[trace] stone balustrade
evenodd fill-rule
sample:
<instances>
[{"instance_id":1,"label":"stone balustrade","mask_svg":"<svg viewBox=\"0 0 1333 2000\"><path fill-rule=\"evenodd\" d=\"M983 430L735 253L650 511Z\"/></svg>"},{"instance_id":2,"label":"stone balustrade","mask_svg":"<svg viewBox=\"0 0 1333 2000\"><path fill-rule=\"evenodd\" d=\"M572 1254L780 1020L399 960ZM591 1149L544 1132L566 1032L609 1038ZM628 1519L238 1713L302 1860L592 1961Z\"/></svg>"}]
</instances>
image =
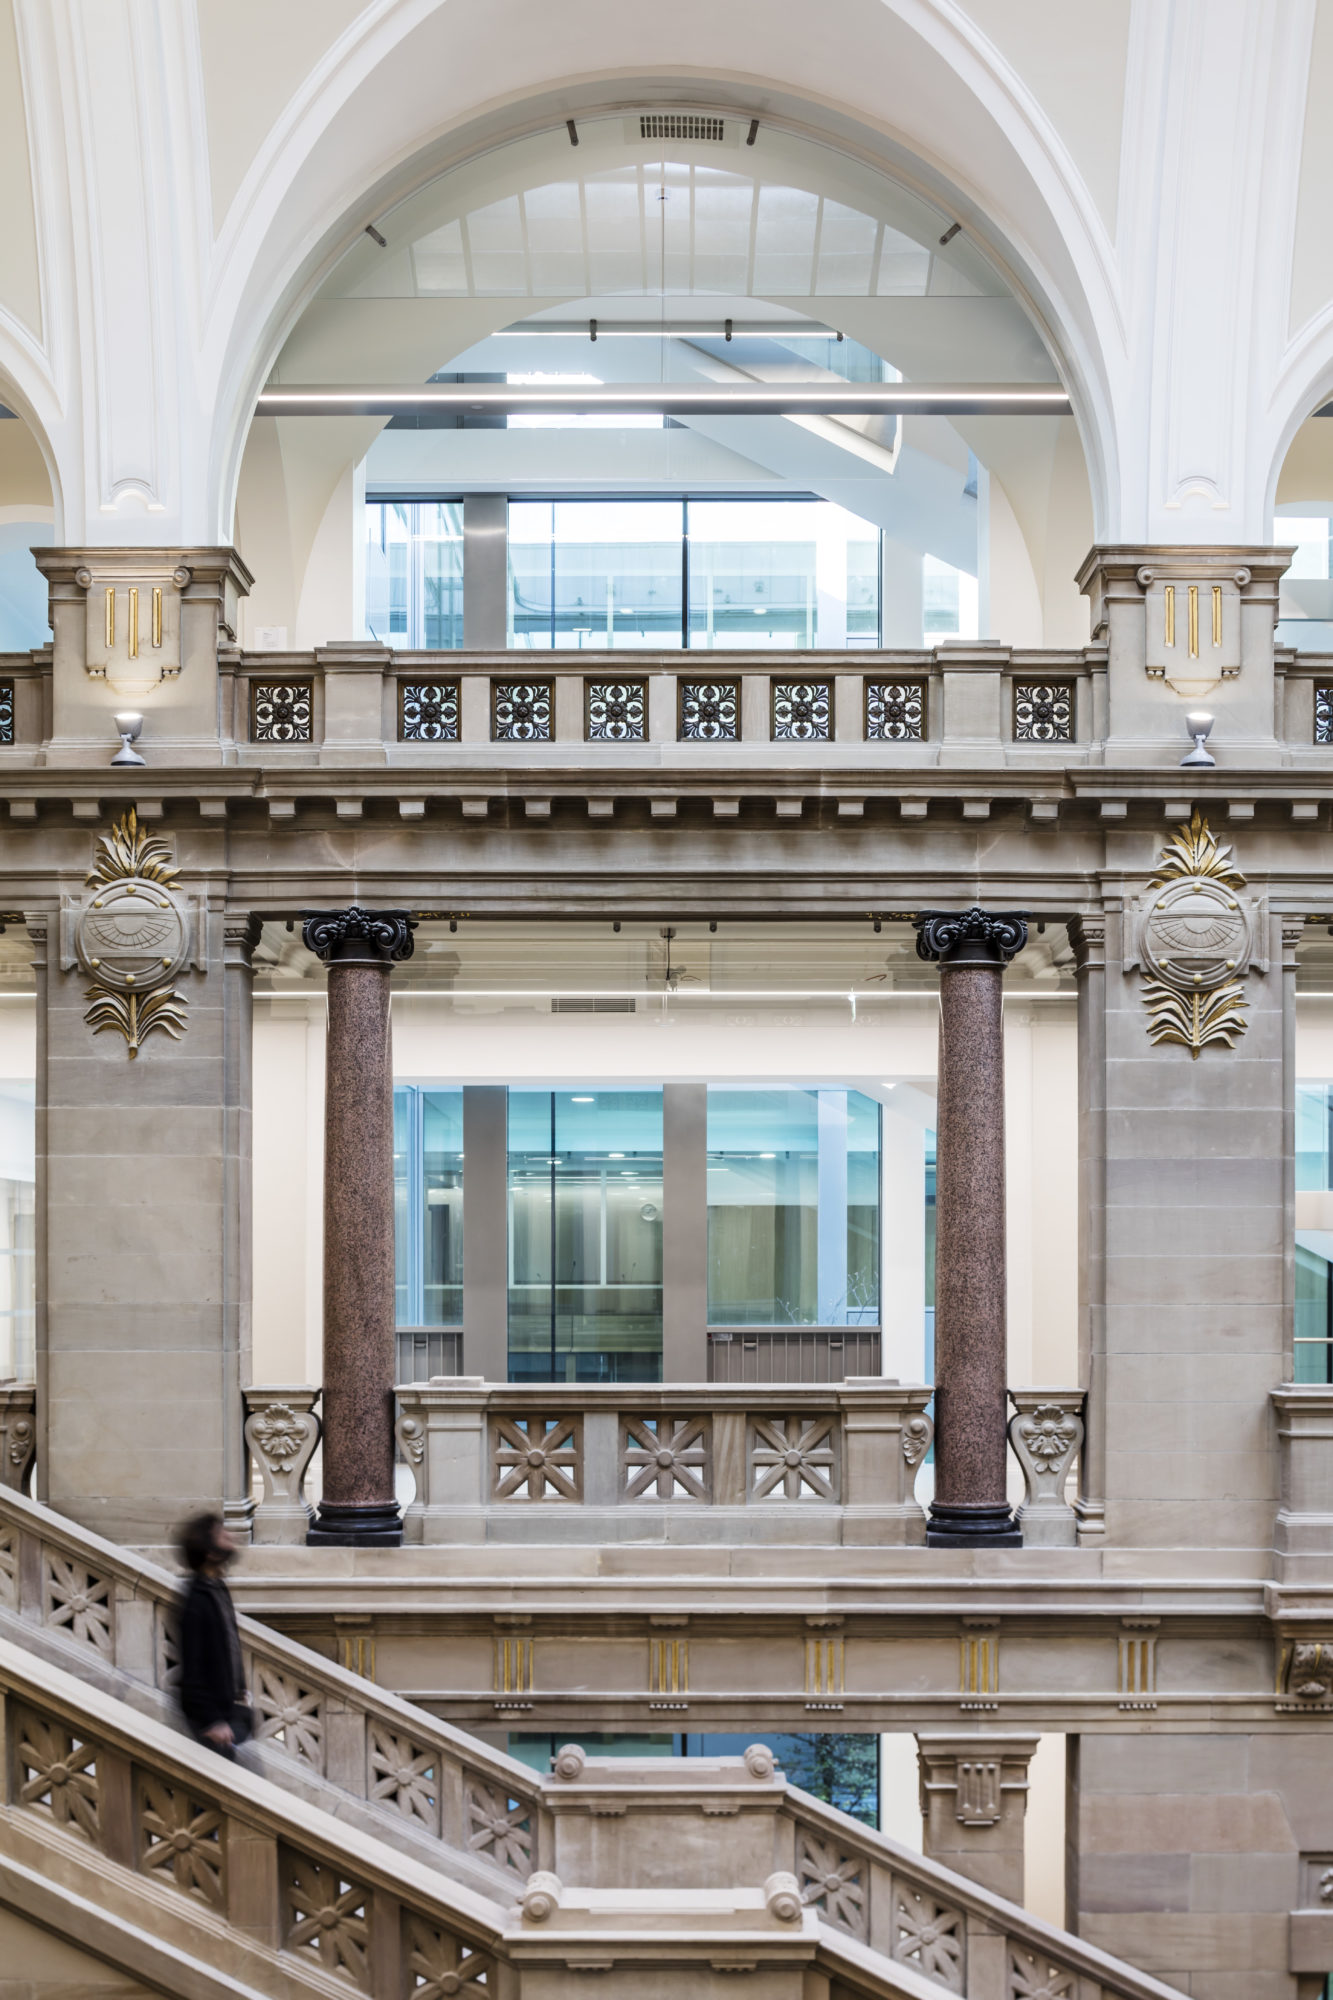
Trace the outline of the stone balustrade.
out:
<instances>
[{"instance_id":1,"label":"stone balustrade","mask_svg":"<svg viewBox=\"0 0 1333 2000\"><path fill-rule=\"evenodd\" d=\"M931 1442L930 1387L868 1377L824 1384L583 1385L500 1385L464 1376L399 1387L397 1438L417 1487L404 1521L405 1540L418 1542L565 1541L604 1543L623 1541L902 1544L924 1540L924 1515L913 1494L917 1470Z\"/></svg>"},{"instance_id":2,"label":"stone balustrade","mask_svg":"<svg viewBox=\"0 0 1333 2000\"><path fill-rule=\"evenodd\" d=\"M932 649L764 654L615 652L405 652L367 642L336 643L307 652L263 653L224 649L219 659L221 736L245 763L354 766L386 761L467 766L480 760L568 764L570 746L658 763L666 746L693 745L707 762L802 763L814 749L821 765L882 760L900 765L1095 762L1107 732L1107 648L1022 649L995 642L945 641ZM1333 655L1278 648L1275 659L1275 736L1295 750L1333 742ZM18 762L40 749L50 734L50 648L0 656L0 741Z\"/></svg>"},{"instance_id":3,"label":"stone balustrade","mask_svg":"<svg viewBox=\"0 0 1333 2000\"><path fill-rule=\"evenodd\" d=\"M765 1966L765 1992L798 2000L814 1963L847 1991L920 2000L939 1991L977 2000L1015 2000L1038 1991L1078 1993L1082 2000L1181 2000L1174 1990L1035 1918L999 1896L788 1786L761 1744L735 1759L593 1759L566 1745L546 1778L243 1616L238 1623L256 1714L257 1764L282 1787L272 1791L162 1726L177 1671L173 1627L177 1585L166 1572L0 1488L0 1676L9 1794L0 1794L0 1854L51 1879L88 1860L93 1904L141 1922L125 1897L146 1880L160 1889L153 1935L171 1933L170 1898L176 1891L275 1956L251 1991L298 1992L301 1965L376 1997L406 1990L458 1992L483 1971L516 1996L528 1971L544 1996L578 1959L585 1970L675 1965L690 1993L712 1993L709 1975Z\"/></svg>"}]
</instances>

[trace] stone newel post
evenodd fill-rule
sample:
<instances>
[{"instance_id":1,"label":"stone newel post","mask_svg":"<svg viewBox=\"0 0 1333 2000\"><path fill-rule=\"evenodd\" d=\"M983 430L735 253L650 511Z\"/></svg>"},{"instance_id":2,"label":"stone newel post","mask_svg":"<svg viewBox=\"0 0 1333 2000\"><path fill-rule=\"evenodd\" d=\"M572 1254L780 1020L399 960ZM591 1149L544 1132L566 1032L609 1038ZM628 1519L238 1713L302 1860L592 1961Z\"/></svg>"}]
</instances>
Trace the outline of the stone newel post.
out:
<instances>
[{"instance_id":1,"label":"stone newel post","mask_svg":"<svg viewBox=\"0 0 1333 2000\"><path fill-rule=\"evenodd\" d=\"M324 1184L324 1280L323 1495L307 1539L312 1543L359 1546L399 1544L403 1528L394 1490L393 1395L395 1356L392 1067L390 1037L390 970L413 952L412 922L403 911L366 911L355 906L341 911L310 913L304 918L303 942L329 966Z\"/></svg>"},{"instance_id":2,"label":"stone newel post","mask_svg":"<svg viewBox=\"0 0 1333 2000\"><path fill-rule=\"evenodd\" d=\"M1004 967L1027 940L1026 920L1017 913L991 914L975 908L959 914L928 911L916 918L918 956L940 964L940 1027L937 1130L935 1373L936 1393L936 1482L927 1539L932 1546L990 1546L1022 1542L1006 1500L1006 1308L1005 1149L1002 987Z\"/></svg>"}]
</instances>

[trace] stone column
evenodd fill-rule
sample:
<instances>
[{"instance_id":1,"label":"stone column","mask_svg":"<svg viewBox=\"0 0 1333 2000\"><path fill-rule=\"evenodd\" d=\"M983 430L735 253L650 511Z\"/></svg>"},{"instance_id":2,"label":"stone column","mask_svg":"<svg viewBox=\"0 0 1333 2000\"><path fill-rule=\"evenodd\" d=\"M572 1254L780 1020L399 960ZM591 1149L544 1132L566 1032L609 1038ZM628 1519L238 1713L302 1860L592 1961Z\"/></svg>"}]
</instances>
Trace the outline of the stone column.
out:
<instances>
[{"instance_id":1,"label":"stone column","mask_svg":"<svg viewBox=\"0 0 1333 2000\"><path fill-rule=\"evenodd\" d=\"M1021 1539L1006 1499L1006 1273L1004 1075L1002 989L1004 967L1027 940L1026 919L1014 913L993 914L974 908L960 914L926 911L916 918L918 955L941 965L937 1133L936 1280L936 1485L927 1537L931 1546L1019 1545Z\"/></svg>"},{"instance_id":2,"label":"stone column","mask_svg":"<svg viewBox=\"0 0 1333 2000\"><path fill-rule=\"evenodd\" d=\"M395 1355L392 1061L390 1033L390 969L413 952L412 922L403 911L366 911L354 905L346 910L310 913L304 918L303 942L328 965L324 1202L324 1276L323 1495L308 1541L343 1546L386 1546L401 1543L403 1525L394 1490L393 1396Z\"/></svg>"},{"instance_id":3,"label":"stone column","mask_svg":"<svg viewBox=\"0 0 1333 2000\"><path fill-rule=\"evenodd\" d=\"M924 1734L917 1737L925 1856L953 1869L1003 1897L1021 1904L1024 1896L1024 1826L1028 1785L1028 1768L1038 1744L1037 1736Z\"/></svg>"}]
</instances>

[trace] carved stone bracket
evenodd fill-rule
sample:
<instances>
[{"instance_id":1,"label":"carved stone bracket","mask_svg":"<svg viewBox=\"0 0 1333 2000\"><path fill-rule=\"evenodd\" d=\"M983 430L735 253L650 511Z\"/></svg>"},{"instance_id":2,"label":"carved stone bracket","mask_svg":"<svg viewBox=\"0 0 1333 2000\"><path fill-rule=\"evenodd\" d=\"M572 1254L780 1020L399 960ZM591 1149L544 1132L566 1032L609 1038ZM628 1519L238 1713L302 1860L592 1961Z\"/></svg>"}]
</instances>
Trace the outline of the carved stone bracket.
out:
<instances>
[{"instance_id":1,"label":"carved stone bracket","mask_svg":"<svg viewBox=\"0 0 1333 2000\"><path fill-rule=\"evenodd\" d=\"M261 1472L264 1490L253 1519L253 1539L256 1543L304 1545L312 1513L303 1496L303 1480L320 1435L320 1422L315 1410L322 1390L308 1386L250 1387L244 1392L247 1414L244 1430L246 1443Z\"/></svg>"},{"instance_id":2,"label":"carved stone bracket","mask_svg":"<svg viewBox=\"0 0 1333 2000\"><path fill-rule=\"evenodd\" d=\"M1078 1389L1025 1389L1008 1392L1016 1410L1007 1427L1010 1443L1024 1473L1027 1490L1020 1517L1024 1546L1076 1546L1078 1519L1064 1496L1068 1473L1084 1439L1083 1392Z\"/></svg>"},{"instance_id":3,"label":"carved stone bracket","mask_svg":"<svg viewBox=\"0 0 1333 2000\"><path fill-rule=\"evenodd\" d=\"M1280 1712L1327 1712L1333 1709L1333 1626L1326 1625L1318 1629L1306 1629L1279 1634L1275 1708Z\"/></svg>"},{"instance_id":4,"label":"carved stone bracket","mask_svg":"<svg viewBox=\"0 0 1333 2000\"><path fill-rule=\"evenodd\" d=\"M0 1382L0 1486L25 1493L29 1492L35 1457L36 1433L35 1411L36 1391L33 1383Z\"/></svg>"}]
</instances>

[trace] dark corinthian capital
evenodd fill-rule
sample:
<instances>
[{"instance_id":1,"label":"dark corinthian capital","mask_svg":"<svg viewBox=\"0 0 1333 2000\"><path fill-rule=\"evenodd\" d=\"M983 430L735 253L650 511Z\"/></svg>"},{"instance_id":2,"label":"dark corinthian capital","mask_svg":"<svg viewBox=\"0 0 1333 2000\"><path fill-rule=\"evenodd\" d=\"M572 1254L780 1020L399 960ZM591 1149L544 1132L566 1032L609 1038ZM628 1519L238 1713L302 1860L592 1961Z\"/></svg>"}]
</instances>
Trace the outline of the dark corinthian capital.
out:
<instances>
[{"instance_id":1,"label":"dark corinthian capital","mask_svg":"<svg viewBox=\"0 0 1333 2000\"><path fill-rule=\"evenodd\" d=\"M950 962L969 960L1006 965L1027 942L1027 913L1015 912L990 913L975 906L962 912L925 911L912 918L917 931L916 953L922 960Z\"/></svg>"},{"instance_id":2,"label":"dark corinthian capital","mask_svg":"<svg viewBox=\"0 0 1333 2000\"><path fill-rule=\"evenodd\" d=\"M342 910L303 913L303 943L326 963L388 963L405 960L413 955L415 921L403 910L368 910L355 905Z\"/></svg>"}]
</instances>

